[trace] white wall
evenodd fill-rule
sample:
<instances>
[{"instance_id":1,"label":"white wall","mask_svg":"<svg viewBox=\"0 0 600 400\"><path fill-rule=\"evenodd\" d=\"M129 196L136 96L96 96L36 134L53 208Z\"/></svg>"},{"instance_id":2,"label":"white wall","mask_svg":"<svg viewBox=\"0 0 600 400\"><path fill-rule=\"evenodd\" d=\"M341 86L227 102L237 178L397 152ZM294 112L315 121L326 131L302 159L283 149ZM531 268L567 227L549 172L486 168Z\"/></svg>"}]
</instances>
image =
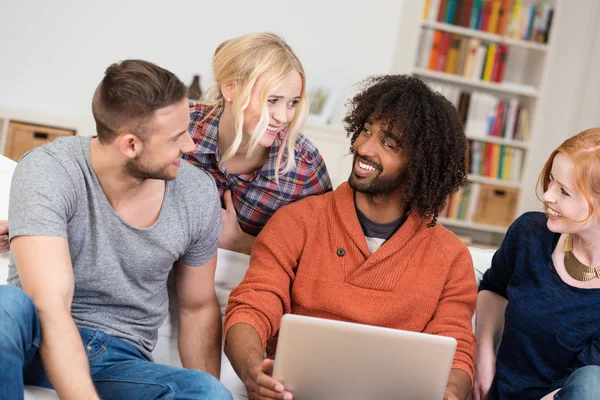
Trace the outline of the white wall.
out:
<instances>
[{"instance_id":1,"label":"white wall","mask_svg":"<svg viewBox=\"0 0 600 400\"><path fill-rule=\"evenodd\" d=\"M90 105L91 96L109 63L128 58L140 58L152 61L176 73L185 82L190 84L193 73L201 73L204 89L212 80L210 59L216 46L224 40L252 31L270 31L282 35L302 60L309 82L330 84L344 88L371 74L390 73L402 0L373 0L366 2L304 0L295 2L266 0L245 1L161 0L108 0L98 1L74 0L0 0L0 109L23 115L42 115L56 117L61 121L72 121L87 130L93 127Z\"/></svg>"},{"instance_id":2,"label":"white wall","mask_svg":"<svg viewBox=\"0 0 600 400\"><path fill-rule=\"evenodd\" d=\"M576 120L576 132L593 127L600 127L600 73L598 73L598 67L600 64L600 24L594 23L594 29L592 35L592 39L593 43L589 52L589 58L587 62L587 72L584 78L585 86L582 94L581 92L580 114ZM600 6L597 6L594 21L599 21L600 17Z\"/></svg>"}]
</instances>

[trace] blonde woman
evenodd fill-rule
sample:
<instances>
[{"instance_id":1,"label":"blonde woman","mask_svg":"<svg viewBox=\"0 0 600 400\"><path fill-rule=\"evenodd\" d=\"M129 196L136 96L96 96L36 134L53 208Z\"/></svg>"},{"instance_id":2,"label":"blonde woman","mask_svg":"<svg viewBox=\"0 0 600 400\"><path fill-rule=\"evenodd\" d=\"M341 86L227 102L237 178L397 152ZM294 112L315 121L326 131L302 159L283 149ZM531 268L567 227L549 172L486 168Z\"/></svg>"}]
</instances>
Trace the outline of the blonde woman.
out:
<instances>
[{"instance_id":1,"label":"blonde woman","mask_svg":"<svg viewBox=\"0 0 600 400\"><path fill-rule=\"evenodd\" d=\"M243 253L249 254L255 238L272 214L284 205L305 197L330 191L332 187L324 162L316 147L299 132L309 112L305 89L305 75L302 65L290 47L277 35L266 33L252 33L223 42L216 50L213 59L215 85L208 90L200 102L190 101L190 132L197 146L194 152L186 154L183 158L193 164L210 172L215 180L223 203L223 230L219 240L219 247Z\"/></svg>"},{"instance_id":2,"label":"blonde woman","mask_svg":"<svg viewBox=\"0 0 600 400\"><path fill-rule=\"evenodd\" d=\"M485 274L480 284L477 305L477 356L473 395L473 399L590 400L600 398L600 325L597 320L600 302L600 128L586 130L568 139L551 154L540 175L539 184L543 190L544 213L528 212L517 219L509 229L501 246L494 256L491 267Z\"/></svg>"}]
</instances>

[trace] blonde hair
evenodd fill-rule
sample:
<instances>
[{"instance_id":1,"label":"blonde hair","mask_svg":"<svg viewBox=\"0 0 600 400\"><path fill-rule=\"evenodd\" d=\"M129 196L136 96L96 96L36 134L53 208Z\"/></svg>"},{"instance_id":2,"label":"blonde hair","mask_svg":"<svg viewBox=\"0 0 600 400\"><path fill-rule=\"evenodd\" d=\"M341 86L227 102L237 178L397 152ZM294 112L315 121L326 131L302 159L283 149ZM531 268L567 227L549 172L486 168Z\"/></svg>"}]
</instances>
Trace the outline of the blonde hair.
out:
<instances>
[{"instance_id":1,"label":"blonde hair","mask_svg":"<svg viewBox=\"0 0 600 400\"><path fill-rule=\"evenodd\" d=\"M536 194L540 201L539 188L541 187L545 193L548 189L552 165L557 154L561 153L571 159L575 165L575 173L578 190L581 192L588 203L589 209L588 215L584 220L578 221L569 218L563 215L563 218L572 222L584 224L593 216L596 211L596 205L600 198L600 128L592 128L583 131L563 142L557 149L553 151L542 170L540 174L536 188ZM544 208L547 212L548 205L544 202Z\"/></svg>"},{"instance_id":2,"label":"blonde hair","mask_svg":"<svg viewBox=\"0 0 600 400\"><path fill-rule=\"evenodd\" d=\"M301 75L302 83L300 102L296 105L294 116L288 127L283 143L277 155L276 168L276 175L277 181L280 173L286 173L295 167L294 146L301 127L304 123L308 114L308 101L306 95L306 81L303 68L299 60L287 43L277 35L269 33L250 33L221 43L215 51L213 58L213 72L216 83L203 95L202 102L216 108L225 104L221 90L221 84L234 83L240 88L238 100L233 104L235 111L235 138L231 146L223 155L223 161L231 158L238 150L242 141L244 116L244 110L249 106L252 90L259 76L268 71L270 76L260 95L261 112L259 120L250 138L248 156L254 151L268 126L269 118L267 103L268 95L278 83L285 78L288 73L295 70ZM283 155L287 152L287 158L282 168Z\"/></svg>"}]
</instances>

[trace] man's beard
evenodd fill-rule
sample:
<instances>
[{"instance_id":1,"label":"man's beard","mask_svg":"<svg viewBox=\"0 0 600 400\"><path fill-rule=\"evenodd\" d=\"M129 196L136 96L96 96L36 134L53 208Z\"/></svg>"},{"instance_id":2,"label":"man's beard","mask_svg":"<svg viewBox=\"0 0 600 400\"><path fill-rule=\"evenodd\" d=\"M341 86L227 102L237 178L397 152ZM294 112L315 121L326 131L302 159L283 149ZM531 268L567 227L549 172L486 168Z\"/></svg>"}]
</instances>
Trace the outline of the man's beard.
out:
<instances>
[{"instance_id":1,"label":"man's beard","mask_svg":"<svg viewBox=\"0 0 600 400\"><path fill-rule=\"evenodd\" d=\"M404 170L395 175L384 177L380 177L383 173L383 168L378 164L366 158L354 155L353 170L348 181L349 185L358 192L374 196L386 195L398 189L406 181L406 174ZM377 174L370 178L359 178L354 173L354 167L357 161L357 158L361 158L368 162L377 166Z\"/></svg>"},{"instance_id":2,"label":"man's beard","mask_svg":"<svg viewBox=\"0 0 600 400\"><path fill-rule=\"evenodd\" d=\"M143 181L147 179L152 179L168 181L176 179L176 174L169 174L169 168L170 164L164 167L159 167L151 166L145 161L146 157L140 156L128 161L124 168L128 175L140 181Z\"/></svg>"}]
</instances>

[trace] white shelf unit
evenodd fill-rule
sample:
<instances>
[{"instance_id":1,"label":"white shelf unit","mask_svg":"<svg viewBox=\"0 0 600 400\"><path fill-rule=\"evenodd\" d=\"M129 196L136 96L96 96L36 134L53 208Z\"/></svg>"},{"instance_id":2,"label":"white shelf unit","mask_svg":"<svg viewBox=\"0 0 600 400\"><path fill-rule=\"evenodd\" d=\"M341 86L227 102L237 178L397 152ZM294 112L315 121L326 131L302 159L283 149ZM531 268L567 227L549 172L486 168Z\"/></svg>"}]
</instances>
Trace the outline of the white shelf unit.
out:
<instances>
[{"instance_id":1,"label":"white shelf unit","mask_svg":"<svg viewBox=\"0 0 600 400\"><path fill-rule=\"evenodd\" d=\"M466 135L467 139L472 140L480 141L480 142L497 144L509 146L516 148L525 149L529 149L529 143L524 141L518 140L514 140L506 139L498 137L490 136L484 136Z\"/></svg>"},{"instance_id":2,"label":"white shelf unit","mask_svg":"<svg viewBox=\"0 0 600 400\"><path fill-rule=\"evenodd\" d=\"M438 221L445 226L464 228L477 231L488 232L499 234L505 234L508 228L499 226L477 223L472 221L458 220L445 218L441 217L442 218L438 218Z\"/></svg>"},{"instance_id":3,"label":"white shelf unit","mask_svg":"<svg viewBox=\"0 0 600 400\"><path fill-rule=\"evenodd\" d=\"M547 82L547 61L551 53L555 32L555 22L551 28L549 44L514 39L500 35L440 22L423 20L423 12L425 0L404 1L399 24L396 52L394 59L393 73L411 74L427 82L435 82L455 86L469 92L484 92L505 100L518 99L519 104L527 108L529 115L529 128L530 136L528 141L515 140L498 137L479 135L468 135L467 139L484 143L500 144L524 151L521 177L520 181L510 181L469 174L468 179L470 183L479 183L517 189L521 192L516 209L515 218L523 212L522 178L527 167L529 154L532 150L528 144L535 135L544 135L536 129L540 117L536 111L540 103L544 98L544 89ZM503 44L508 46L508 57L505 79L502 83L489 82L439 71L434 71L420 67L417 63L421 33L425 29L432 29L477 39L487 43ZM468 220L438 218L441 223L460 234L471 234L475 237L488 234L484 241L499 243L506 231L507 227L479 223ZM554 9L554 20L561 12L560 7L564 6L564 0L546 0L542 2L552 5ZM524 0L524 5L539 4L537 0Z\"/></svg>"},{"instance_id":4,"label":"white shelf unit","mask_svg":"<svg viewBox=\"0 0 600 400\"><path fill-rule=\"evenodd\" d=\"M498 83L482 81L477 79L468 78L443 72L429 70L415 67L413 70L413 74L423 78L427 78L458 85L471 90L481 90L506 94L516 96L520 96L534 98L538 97L537 89L531 85L518 84L512 83Z\"/></svg>"},{"instance_id":5,"label":"white shelf unit","mask_svg":"<svg viewBox=\"0 0 600 400\"><path fill-rule=\"evenodd\" d=\"M489 185L500 186L509 188L513 188L520 189L522 184L518 181L504 180L498 179L482 176L472 174L468 174L468 182L487 184Z\"/></svg>"},{"instance_id":6,"label":"white shelf unit","mask_svg":"<svg viewBox=\"0 0 600 400\"><path fill-rule=\"evenodd\" d=\"M459 35L477 38L490 42L505 44L512 47L517 47L544 52L547 51L548 46L545 44L515 39L499 35L449 24L431 21L423 21L422 26L424 27L442 31L459 34Z\"/></svg>"}]
</instances>

